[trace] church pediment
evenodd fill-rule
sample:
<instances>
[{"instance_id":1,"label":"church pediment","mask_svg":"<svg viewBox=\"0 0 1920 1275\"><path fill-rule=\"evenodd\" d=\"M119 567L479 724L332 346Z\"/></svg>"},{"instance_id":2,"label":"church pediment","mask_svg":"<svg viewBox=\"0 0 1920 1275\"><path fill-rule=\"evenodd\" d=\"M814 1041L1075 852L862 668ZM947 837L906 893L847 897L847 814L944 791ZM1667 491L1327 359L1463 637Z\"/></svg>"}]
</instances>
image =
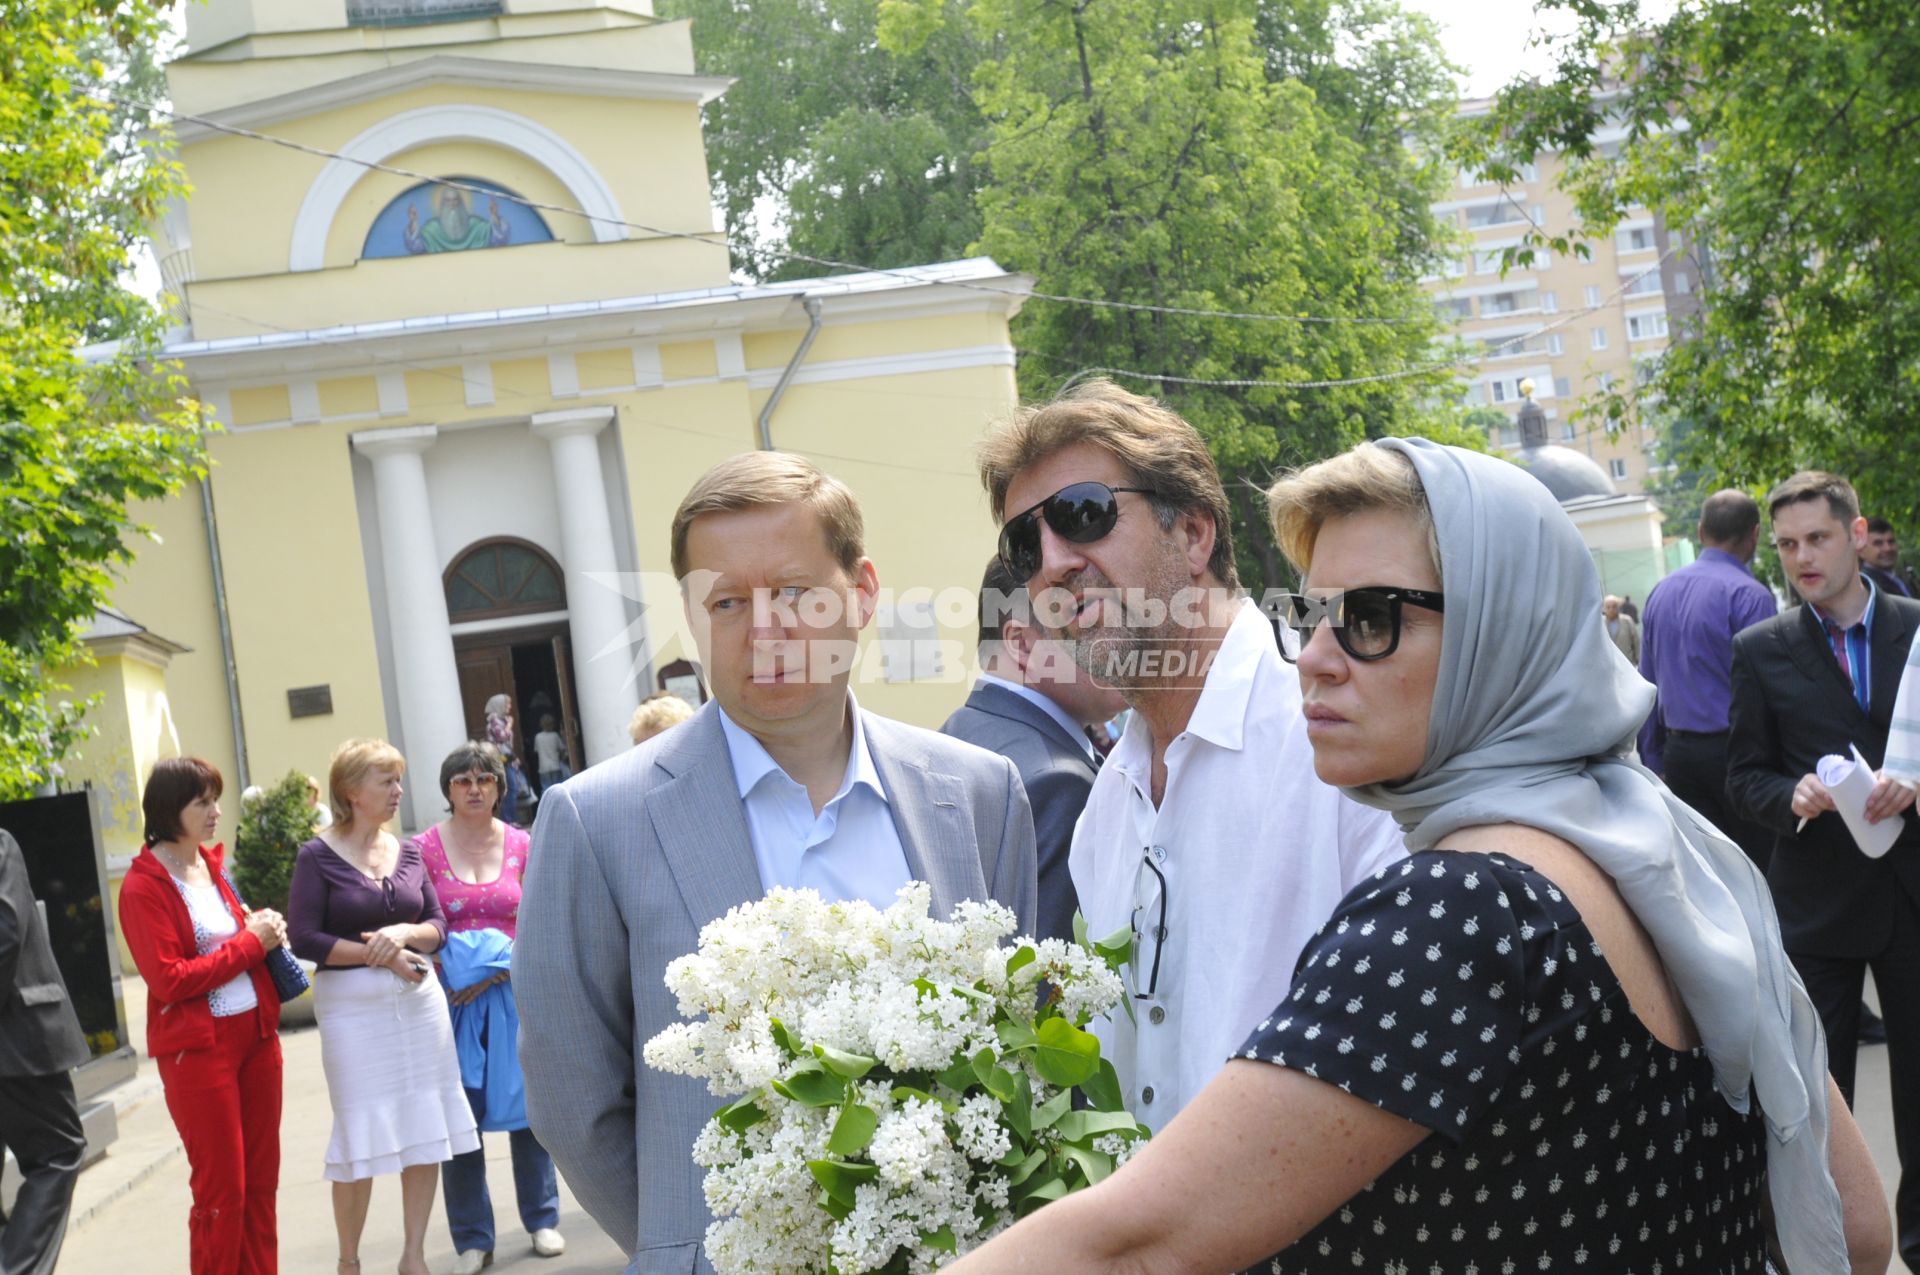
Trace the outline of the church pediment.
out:
<instances>
[{"instance_id":1,"label":"church pediment","mask_svg":"<svg viewBox=\"0 0 1920 1275\"><path fill-rule=\"evenodd\" d=\"M219 135L219 126L255 129L320 114L435 85L543 91L638 100L684 102L703 106L721 95L732 82L731 78L623 69L546 64L444 54L435 54L204 114L198 120L177 121L173 133L182 145Z\"/></svg>"}]
</instances>

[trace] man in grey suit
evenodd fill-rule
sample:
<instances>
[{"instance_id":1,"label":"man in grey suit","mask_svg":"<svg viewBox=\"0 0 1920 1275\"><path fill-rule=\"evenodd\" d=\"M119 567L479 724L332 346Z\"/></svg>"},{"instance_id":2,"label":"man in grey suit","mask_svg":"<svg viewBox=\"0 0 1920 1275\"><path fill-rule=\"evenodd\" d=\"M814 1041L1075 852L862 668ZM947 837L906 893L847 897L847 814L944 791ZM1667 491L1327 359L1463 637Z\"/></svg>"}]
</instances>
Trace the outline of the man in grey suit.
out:
<instances>
[{"instance_id":1,"label":"man in grey suit","mask_svg":"<svg viewBox=\"0 0 1920 1275\"><path fill-rule=\"evenodd\" d=\"M714 700L691 720L543 794L530 852L512 971L521 1019L520 1052L531 1124L589 1213L630 1256L629 1275L712 1271L702 1244L709 1218L691 1144L719 1102L697 1081L649 1070L638 1057L647 1040L680 1017L662 981L668 962L696 949L700 927L775 887L812 887L831 900L862 898L884 907L909 880L928 881L937 916L965 900L995 898L1032 929L1037 889L1033 825L1018 773L1006 758L862 711L848 689L860 631L871 618L879 589L853 493L800 456L762 451L725 460L696 483L672 520L672 562Z\"/></svg>"},{"instance_id":2,"label":"man in grey suit","mask_svg":"<svg viewBox=\"0 0 1920 1275\"><path fill-rule=\"evenodd\" d=\"M997 554L988 563L980 591L979 678L966 703L949 717L941 731L1010 759L1019 772L1034 817L1039 871L1038 937L1070 939L1077 902L1067 862L1075 825L1087 801L1100 761L1086 728L1110 720L1126 707L1118 690L1102 686L1074 663L1070 647L1046 635L1034 624L1024 582L1017 581Z\"/></svg>"},{"instance_id":3,"label":"man in grey suit","mask_svg":"<svg viewBox=\"0 0 1920 1275\"><path fill-rule=\"evenodd\" d=\"M90 1051L49 945L46 928L29 883L23 853L11 835L0 830L0 1145L12 1149L23 1177L11 1217L0 1231L0 1275L51 1275L61 1249L74 1188L83 1160L86 1142L69 1071L90 1059Z\"/></svg>"}]
</instances>

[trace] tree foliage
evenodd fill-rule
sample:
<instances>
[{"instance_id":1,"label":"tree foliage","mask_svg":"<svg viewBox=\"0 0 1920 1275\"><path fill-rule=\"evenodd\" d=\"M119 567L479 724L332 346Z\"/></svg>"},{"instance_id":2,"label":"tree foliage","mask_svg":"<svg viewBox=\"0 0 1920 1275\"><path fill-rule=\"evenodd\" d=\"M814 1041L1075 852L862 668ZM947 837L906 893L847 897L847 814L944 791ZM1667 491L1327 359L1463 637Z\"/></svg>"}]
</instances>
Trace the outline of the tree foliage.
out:
<instances>
[{"instance_id":1,"label":"tree foliage","mask_svg":"<svg viewBox=\"0 0 1920 1275\"><path fill-rule=\"evenodd\" d=\"M893 14L894 0L800 0L771 4L737 0L661 0L662 17L690 18L700 70L738 77L726 94L706 109L705 135L715 194L735 235L735 267L756 278L802 277L826 272L794 254L884 268L963 257L980 229L972 198L980 180L981 119L966 90L981 50L964 24L940 21L943 12ZM879 42L882 20L924 24L911 53L890 53Z\"/></svg>"},{"instance_id":2,"label":"tree foliage","mask_svg":"<svg viewBox=\"0 0 1920 1275\"><path fill-rule=\"evenodd\" d=\"M308 802L307 778L297 771L289 771L283 779L242 806L235 834L233 873L238 890L251 908L286 912L292 874L299 847L314 836L319 813Z\"/></svg>"},{"instance_id":3,"label":"tree foliage","mask_svg":"<svg viewBox=\"0 0 1920 1275\"><path fill-rule=\"evenodd\" d=\"M1467 158L1500 172L1540 151L1561 150L1576 159L1567 180L1587 238L1610 234L1624 216L1643 208L1658 212L1702 269L1704 312L1681 329L1655 374L1610 404L1615 419L1652 409L1691 425L1675 443L1673 460L1707 486L1765 487L1798 468L1819 465L1853 479L1869 511L1883 511L1912 530L1920 503L1920 471L1912 463L1913 423L1920 414L1920 206L1912 195L1920 164L1920 18L1898 0L1684 0L1669 19L1651 22L1636 0L1544 0L1579 21L1557 49L1554 75L1505 89L1485 126L1467 139Z\"/></svg>"},{"instance_id":4,"label":"tree foliage","mask_svg":"<svg viewBox=\"0 0 1920 1275\"><path fill-rule=\"evenodd\" d=\"M99 0L8 0L0 5L0 221L0 798L19 797L47 780L81 731L82 706L63 701L46 670L86 659L74 636L108 594L113 566L127 559L128 504L171 492L200 466L198 409L182 398L182 382L156 372L143 358L159 340L163 318L153 305L121 285L131 248L179 186L178 170L154 159L139 137L140 112L102 103L94 94L151 85L154 47L164 26L162 7L150 0L114 4Z\"/></svg>"},{"instance_id":5,"label":"tree foliage","mask_svg":"<svg viewBox=\"0 0 1920 1275\"><path fill-rule=\"evenodd\" d=\"M966 18L995 51L975 69L972 92L990 126L989 178L979 193L982 249L1006 266L1034 274L1040 291L1166 308L1152 312L1030 300L1016 324L1022 391L1038 398L1097 368L1169 402L1204 432L1230 486L1243 574L1251 584L1282 577L1259 494L1273 468L1322 457L1369 436L1420 429L1449 375L1429 366L1440 325L1417 280L1432 262L1438 230L1428 209L1444 182L1439 165L1408 145L1408 136L1437 129L1453 93L1430 26L1382 1L1259 3L1249 0L971 0ZM1208 381L1355 382L1295 389L1271 385L1201 385L1141 378L1139 372ZM1341 54L1358 33L1395 32L1394 51ZM1180 309L1314 317L1325 322L1287 322L1168 313Z\"/></svg>"}]
</instances>

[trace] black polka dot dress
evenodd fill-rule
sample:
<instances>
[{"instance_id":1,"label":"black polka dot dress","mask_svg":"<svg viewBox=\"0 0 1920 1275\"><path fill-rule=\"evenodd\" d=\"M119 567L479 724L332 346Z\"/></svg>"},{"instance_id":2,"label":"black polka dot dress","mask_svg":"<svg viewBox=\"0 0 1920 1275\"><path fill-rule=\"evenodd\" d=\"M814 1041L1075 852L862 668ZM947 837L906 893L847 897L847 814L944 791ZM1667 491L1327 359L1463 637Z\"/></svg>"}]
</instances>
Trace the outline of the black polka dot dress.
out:
<instances>
[{"instance_id":1,"label":"black polka dot dress","mask_svg":"<svg viewBox=\"0 0 1920 1275\"><path fill-rule=\"evenodd\" d=\"M1305 949L1287 998L1247 1041L1241 1056L1299 1070L1434 1131L1429 1138L1297 1242L1257 1268L1278 1274L1360 1272L1366 1275L1529 1275L1575 1271L1625 1275L1764 1271L1765 1132L1757 1106L1742 1116L1716 1093L1704 1051L1676 1051L1658 1042L1634 1016L1618 981L1572 903L1546 878L1518 860L1482 854L1425 851L1395 864L1353 891Z\"/></svg>"}]
</instances>

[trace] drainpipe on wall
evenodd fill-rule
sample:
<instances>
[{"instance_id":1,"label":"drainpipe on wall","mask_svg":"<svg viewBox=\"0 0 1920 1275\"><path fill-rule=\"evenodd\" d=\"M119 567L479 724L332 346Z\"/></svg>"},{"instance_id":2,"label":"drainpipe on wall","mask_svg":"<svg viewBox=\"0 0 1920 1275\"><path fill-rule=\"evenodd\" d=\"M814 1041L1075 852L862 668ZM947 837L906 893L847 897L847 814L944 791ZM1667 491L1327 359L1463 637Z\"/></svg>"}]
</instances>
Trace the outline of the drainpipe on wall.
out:
<instances>
[{"instance_id":1,"label":"drainpipe on wall","mask_svg":"<svg viewBox=\"0 0 1920 1275\"><path fill-rule=\"evenodd\" d=\"M808 352L822 324L822 303L818 298L804 297L802 303L809 320L809 326L794 354L784 369L771 394L759 414L758 423L761 450L775 450L771 433L771 419L778 404Z\"/></svg>"},{"instance_id":2,"label":"drainpipe on wall","mask_svg":"<svg viewBox=\"0 0 1920 1275\"><path fill-rule=\"evenodd\" d=\"M219 541L209 474L200 482L203 516L206 528L212 579L226 683L229 698L231 726L235 749L238 789L243 792L251 783L228 607Z\"/></svg>"}]
</instances>

